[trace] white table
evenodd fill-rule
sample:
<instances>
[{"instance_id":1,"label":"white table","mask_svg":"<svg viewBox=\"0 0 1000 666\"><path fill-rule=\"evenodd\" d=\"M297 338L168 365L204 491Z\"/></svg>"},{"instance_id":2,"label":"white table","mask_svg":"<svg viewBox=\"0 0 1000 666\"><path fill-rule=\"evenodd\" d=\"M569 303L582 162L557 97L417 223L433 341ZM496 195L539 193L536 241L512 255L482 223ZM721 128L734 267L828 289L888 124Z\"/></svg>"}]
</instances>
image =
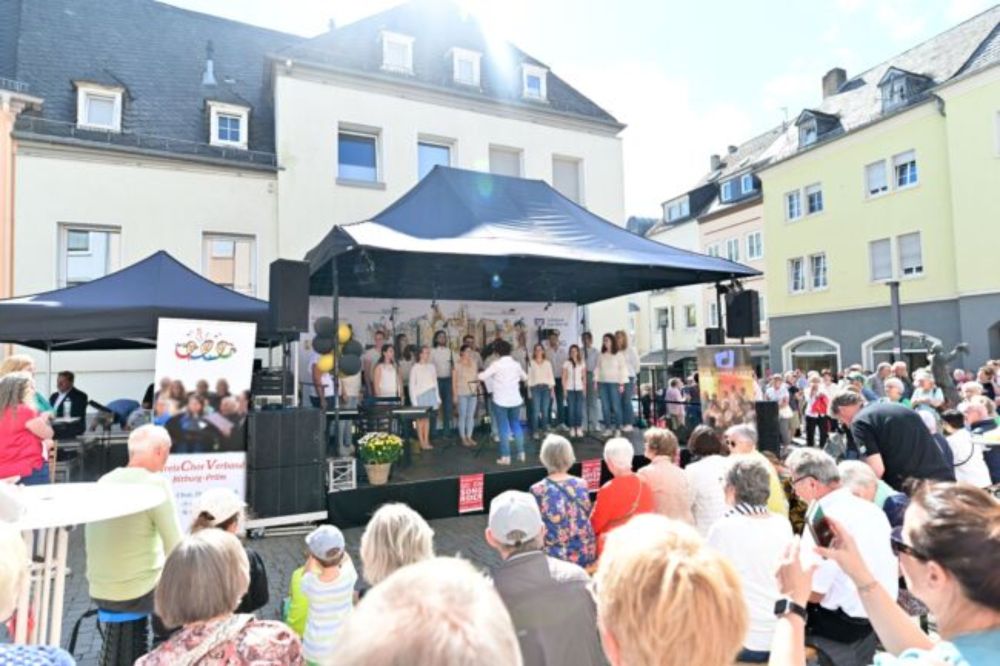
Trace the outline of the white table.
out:
<instances>
[{"instance_id":1,"label":"white table","mask_svg":"<svg viewBox=\"0 0 1000 666\"><path fill-rule=\"evenodd\" d=\"M17 608L15 642L59 646L61 638L69 529L73 526L110 519L141 512L157 506L167 498L159 488L133 484L69 483L19 487L18 497L27 510L15 526L22 530L29 553L41 551L44 561L31 563L31 573L21 590ZM35 620L32 630L28 636L28 607L34 610Z\"/></svg>"}]
</instances>

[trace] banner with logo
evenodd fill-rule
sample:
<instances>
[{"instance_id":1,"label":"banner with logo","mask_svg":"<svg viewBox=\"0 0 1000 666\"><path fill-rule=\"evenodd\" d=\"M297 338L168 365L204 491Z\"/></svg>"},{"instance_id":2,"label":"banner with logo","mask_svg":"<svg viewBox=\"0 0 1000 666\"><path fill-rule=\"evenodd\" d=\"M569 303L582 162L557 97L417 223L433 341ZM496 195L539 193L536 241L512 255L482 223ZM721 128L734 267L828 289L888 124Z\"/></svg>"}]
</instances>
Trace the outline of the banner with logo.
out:
<instances>
[{"instance_id":1,"label":"banner with logo","mask_svg":"<svg viewBox=\"0 0 1000 666\"><path fill-rule=\"evenodd\" d=\"M458 514L481 511L484 511L484 474L461 475L459 478Z\"/></svg>"},{"instance_id":2,"label":"banner with logo","mask_svg":"<svg viewBox=\"0 0 1000 666\"><path fill-rule=\"evenodd\" d=\"M725 429L732 425L744 423L754 424L756 420L755 409L755 378L749 346L735 345L716 345L697 348L697 357L703 422L718 429Z\"/></svg>"},{"instance_id":3,"label":"banner with logo","mask_svg":"<svg viewBox=\"0 0 1000 666\"><path fill-rule=\"evenodd\" d=\"M219 379L228 381L230 394L236 395L250 388L255 350L256 323L160 318L158 325L155 373L155 383L157 387L163 378L182 381L188 392L195 390L198 382L203 380L208 383L210 391L214 391Z\"/></svg>"},{"instance_id":4,"label":"banner with logo","mask_svg":"<svg viewBox=\"0 0 1000 666\"><path fill-rule=\"evenodd\" d=\"M601 459L595 459L583 460L581 463L581 475L586 484L589 492L595 492L600 489L601 471Z\"/></svg>"},{"instance_id":5,"label":"banner with logo","mask_svg":"<svg viewBox=\"0 0 1000 666\"><path fill-rule=\"evenodd\" d=\"M173 454L168 457L164 472L172 486L177 514L182 530L186 532L190 527L195 517L195 508L198 498L205 490L218 487L228 488L235 492L240 498L245 500L246 474L246 454L242 452L229 452L227 453Z\"/></svg>"}]
</instances>

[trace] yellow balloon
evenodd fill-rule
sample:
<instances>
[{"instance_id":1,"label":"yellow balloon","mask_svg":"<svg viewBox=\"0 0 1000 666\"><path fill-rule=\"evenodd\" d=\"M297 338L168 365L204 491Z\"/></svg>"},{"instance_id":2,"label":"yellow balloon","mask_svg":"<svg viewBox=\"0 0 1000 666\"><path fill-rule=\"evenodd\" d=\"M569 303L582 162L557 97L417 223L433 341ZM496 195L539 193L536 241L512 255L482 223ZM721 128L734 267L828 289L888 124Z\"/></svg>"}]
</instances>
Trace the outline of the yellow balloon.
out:
<instances>
[{"instance_id":1,"label":"yellow balloon","mask_svg":"<svg viewBox=\"0 0 1000 666\"><path fill-rule=\"evenodd\" d=\"M317 366L320 371L326 373L332 372L334 368L334 355L331 353L321 356L317 362Z\"/></svg>"},{"instance_id":2,"label":"yellow balloon","mask_svg":"<svg viewBox=\"0 0 1000 666\"><path fill-rule=\"evenodd\" d=\"M338 339L340 344L344 344L348 342L352 337L352 330L349 324L345 323L341 323L339 327L338 332Z\"/></svg>"}]
</instances>

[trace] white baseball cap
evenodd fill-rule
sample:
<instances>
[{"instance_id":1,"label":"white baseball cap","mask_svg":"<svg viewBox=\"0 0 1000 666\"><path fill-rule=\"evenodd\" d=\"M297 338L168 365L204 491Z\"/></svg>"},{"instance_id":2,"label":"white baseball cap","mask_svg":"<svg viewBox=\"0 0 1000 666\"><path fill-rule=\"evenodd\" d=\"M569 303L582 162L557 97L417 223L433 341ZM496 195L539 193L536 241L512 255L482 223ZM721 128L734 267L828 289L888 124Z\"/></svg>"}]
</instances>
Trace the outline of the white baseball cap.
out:
<instances>
[{"instance_id":1,"label":"white baseball cap","mask_svg":"<svg viewBox=\"0 0 1000 666\"><path fill-rule=\"evenodd\" d=\"M336 526L325 524L318 527L306 536L305 540L307 547L312 555L319 559L324 559L328 557L331 550L344 550L345 546L345 540L341 531Z\"/></svg>"},{"instance_id":2,"label":"white baseball cap","mask_svg":"<svg viewBox=\"0 0 1000 666\"><path fill-rule=\"evenodd\" d=\"M501 543L508 546L517 546L538 536L544 527L537 503L533 495L524 491L508 490L495 497L491 502L488 526L494 538Z\"/></svg>"},{"instance_id":3,"label":"white baseball cap","mask_svg":"<svg viewBox=\"0 0 1000 666\"><path fill-rule=\"evenodd\" d=\"M231 518L246 507L245 502L239 498L234 490L227 488L212 488L203 492L196 503L196 514L207 514L211 519L211 525L215 527Z\"/></svg>"}]
</instances>

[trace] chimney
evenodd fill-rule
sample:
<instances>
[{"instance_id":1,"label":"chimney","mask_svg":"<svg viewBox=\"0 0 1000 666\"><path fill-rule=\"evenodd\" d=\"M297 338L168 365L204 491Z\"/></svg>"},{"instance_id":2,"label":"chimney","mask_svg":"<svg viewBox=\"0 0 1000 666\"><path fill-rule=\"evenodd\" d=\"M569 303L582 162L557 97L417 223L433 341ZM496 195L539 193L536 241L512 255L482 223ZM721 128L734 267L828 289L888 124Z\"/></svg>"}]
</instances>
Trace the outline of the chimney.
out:
<instances>
[{"instance_id":1,"label":"chimney","mask_svg":"<svg viewBox=\"0 0 1000 666\"><path fill-rule=\"evenodd\" d=\"M822 86L823 100L837 93L847 80L846 71L842 68L837 67L830 70L822 77Z\"/></svg>"},{"instance_id":2,"label":"chimney","mask_svg":"<svg viewBox=\"0 0 1000 666\"><path fill-rule=\"evenodd\" d=\"M728 153L728 154L732 155L736 153L738 149L737 146L731 145L729 145L727 149Z\"/></svg>"},{"instance_id":3,"label":"chimney","mask_svg":"<svg viewBox=\"0 0 1000 666\"><path fill-rule=\"evenodd\" d=\"M212 41L208 40L206 47L206 58L205 69L203 73L202 85L207 86L216 86L217 82L215 78L214 69L214 62L213 58L214 54L214 47Z\"/></svg>"},{"instance_id":4,"label":"chimney","mask_svg":"<svg viewBox=\"0 0 1000 666\"><path fill-rule=\"evenodd\" d=\"M721 165L721 160L720 155L714 154L710 156L710 169L713 171L720 169Z\"/></svg>"}]
</instances>

